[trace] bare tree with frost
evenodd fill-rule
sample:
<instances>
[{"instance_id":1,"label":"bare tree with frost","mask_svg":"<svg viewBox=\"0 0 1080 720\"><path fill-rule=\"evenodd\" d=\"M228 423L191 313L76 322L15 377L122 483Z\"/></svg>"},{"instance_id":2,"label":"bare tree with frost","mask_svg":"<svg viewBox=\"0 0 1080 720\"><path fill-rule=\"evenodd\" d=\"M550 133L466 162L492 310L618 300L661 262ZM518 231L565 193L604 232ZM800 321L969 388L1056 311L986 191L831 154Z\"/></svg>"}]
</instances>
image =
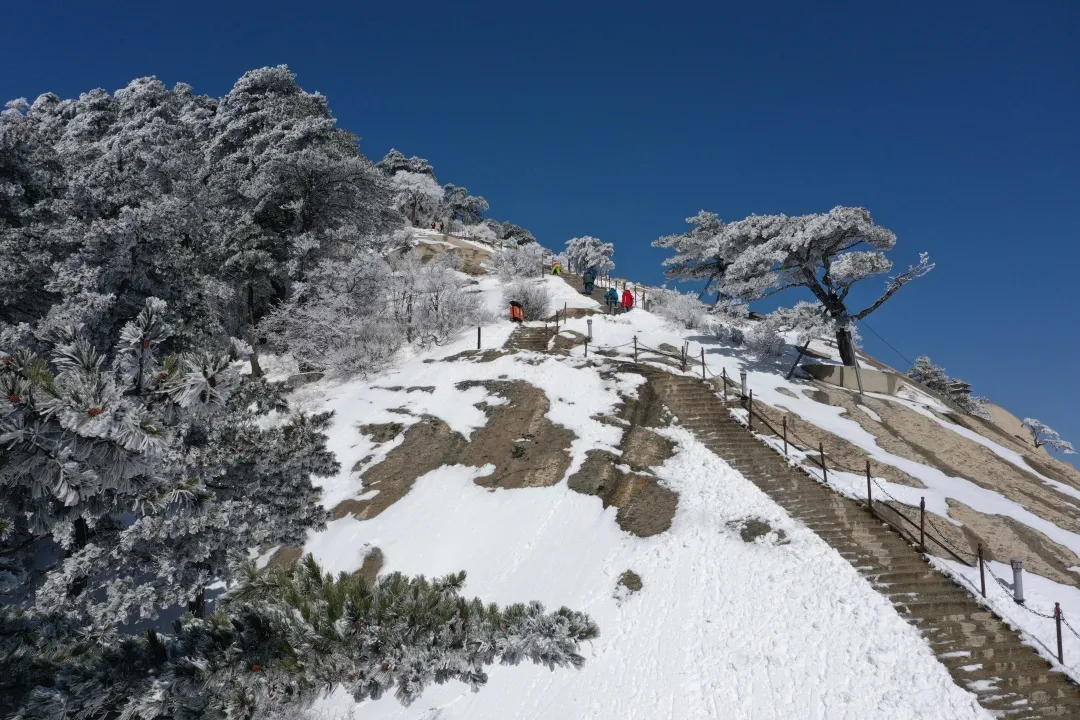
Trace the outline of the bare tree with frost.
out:
<instances>
[{"instance_id":1,"label":"bare tree with frost","mask_svg":"<svg viewBox=\"0 0 1080 720\"><path fill-rule=\"evenodd\" d=\"M500 277L505 280L516 277L523 277L528 278L537 277L544 265L545 257L545 250L538 243L530 243L525 245L512 246L497 253L493 259L493 268Z\"/></svg>"},{"instance_id":2,"label":"bare tree with frost","mask_svg":"<svg viewBox=\"0 0 1080 720\"><path fill-rule=\"evenodd\" d=\"M933 269L925 253L921 254L919 263L888 280L884 292L872 303L862 310L851 312L847 306L849 292L858 281L890 272L893 265L885 254L895 246L896 238L892 231L874 224L868 211L862 208L837 207L827 213L798 216L754 216L725 226L723 233L744 233L755 240L726 271L723 290L751 299L760 299L791 288L803 287L809 289L837 325L836 336L842 360L845 365L854 365L856 359L852 335L853 322L868 316L908 283Z\"/></svg>"},{"instance_id":3,"label":"bare tree with frost","mask_svg":"<svg viewBox=\"0 0 1080 720\"><path fill-rule=\"evenodd\" d=\"M444 199L444 190L431 175L406 171L395 173L390 179L394 206L413 227L425 227L435 220L439 213Z\"/></svg>"},{"instance_id":4,"label":"bare tree with frost","mask_svg":"<svg viewBox=\"0 0 1080 720\"><path fill-rule=\"evenodd\" d=\"M1031 434L1033 442L1036 448L1045 446L1066 454L1075 454L1075 451L1071 443L1061 439L1058 432L1036 419L1032 418L1026 418L1022 421Z\"/></svg>"}]
</instances>

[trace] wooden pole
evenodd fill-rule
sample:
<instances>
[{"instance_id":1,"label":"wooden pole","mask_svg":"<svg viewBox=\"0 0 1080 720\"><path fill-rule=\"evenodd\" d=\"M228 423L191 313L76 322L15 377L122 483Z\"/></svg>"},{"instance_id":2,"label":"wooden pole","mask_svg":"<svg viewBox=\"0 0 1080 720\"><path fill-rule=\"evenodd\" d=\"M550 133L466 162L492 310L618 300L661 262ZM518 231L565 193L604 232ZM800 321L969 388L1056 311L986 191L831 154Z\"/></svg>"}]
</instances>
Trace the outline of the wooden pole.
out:
<instances>
[{"instance_id":1,"label":"wooden pole","mask_svg":"<svg viewBox=\"0 0 1080 720\"><path fill-rule=\"evenodd\" d=\"M477 326L477 350L481 350L481 326Z\"/></svg>"},{"instance_id":2,"label":"wooden pole","mask_svg":"<svg viewBox=\"0 0 1080 720\"><path fill-rule=\"evenodd\" d=\"M587 359L588 351L588 340L586 339L584 343L584 357L586 357Z\"/></svg>"},{"instance_id":3,"label":"wooden pole","mask_svg":"<svg viewBox=\"0 0 1080 720\"><path fill-rule=\"evenodd\" d=\"M727 384L726 367L722 369L722 379L723 397L723 401L726 405L727 402L726 393Z\"/></svg>"},{"instance_id":4,"label":"wooden pole","mask_svg":"<svg viewBox=\"0 0 1080 720\"><path fill-rule=\"evenodd\" d=\"M977 552L980 574L981 593L984 598L986 597L986 589L984 565L983 547L982 547L981 542L978 546Z\"/></svg>"},{"instance_id":5,"label":"wooden pole","mask_svg":"<svg viewBox=\"0 0 1080 720\"><path fill-rule=\"evenodd\" d=\"M796 359L791 368L787 374L786 378L790 380L801 359L808 348L810 341L808 340L799 351Z\"/></svg>"},{"instance_id":6,"label":"wooden pole","mask_svg":"<svg viewBox=\"0 0 1080 720\"><path fill-rule=\"evenodd\" d=\"M682 348L681 359L681 369L684 373L686 370L686 345L685 342Z\"/></svg>"},{"instance_id":7,"label":"wooden pole","mask_svg":"<svg viewBox=\"0 0 1080 720\"><path fill-rule=\"evenodd\" d=\"M752 388L749 392L748 407L748 427L752 432L753 402L753 391Z\"/></svg>"},{"instance_id":8,"label":"wooden pole","mask_svg":"<svg viewBox=\"0 0 1080 720\"><path fill-rule=\"evenodd\" d=\"M702 375L703 382L707 379L706 377L706 373L705 354L704 347L702 347L701 350Z\"/></svg>"},{"instance_id":9,"label":"wooden pole","mask_svg":"<svg viewBox=\"0 0 1080 720\"><path fill-rule=\"evenodd\" d=\"M1062 630L1062 615L1059 603L1055 603L1054 614L1056 624L1057 646L1057 655L1059 663L1064 664L1063 657Z\"/></svg>"},{"instance_id":10,"label":"wooden pole","mask_svg":"<svg viewBox=\"0 0 1080 720\"><path fill-rule=\"evenodd\" d=\"M783 438L784 446L784 452L786 458L788 455L787 432L787 425L786 414L782 419Z\"/></svg>"},{"instance_id":11,"label":"wooden pole","mask_svg":"<svg viewBox=\"0 0 1080 720\"><path fill-rule=\"evenodd\" d=\"M637 336L635 335L633 339L634 345L634 362L637 363L638 361L638 347Z\"/></svg>"},{"instance_id":12,"label":"wooden pole","mask_svg":"<svg viewBox=\"0 0 1080 720\"><path fill-rule=\"evenodd\" d=\"M827 483L827 470L825 456L823 448L823 443L819 443L819 448L820 460L821 468L823 472L823 481Z\"/></svg>"}]
</instances>

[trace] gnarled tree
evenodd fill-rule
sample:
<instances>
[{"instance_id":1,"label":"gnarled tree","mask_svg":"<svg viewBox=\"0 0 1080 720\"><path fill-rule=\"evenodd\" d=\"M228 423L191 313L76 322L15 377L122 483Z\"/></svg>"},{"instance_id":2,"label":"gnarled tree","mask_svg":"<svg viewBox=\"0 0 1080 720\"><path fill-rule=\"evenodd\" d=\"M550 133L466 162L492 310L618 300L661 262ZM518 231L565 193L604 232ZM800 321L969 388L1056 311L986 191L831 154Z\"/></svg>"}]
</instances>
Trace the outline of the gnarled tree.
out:
<instances>
[{"instance_id":1,"label":"gnarled tree","mask_svg":"<svg viewBox=\"0 0 1080 720\"><path fill-rule=\"evenodd\" d=\"M863 208L837 207L827 213L798 216L754 216L725 226L723 234L743 234L748 238L747 249L726 269L723 290L752 300L766 297L791 288L804 287L810 291L837 325L836 336L841 358L845 365L855 365L855 349L852 339L851 323L870 315L907 283L929 272L933 267L925 253L921 254L919 263L890 278L882 294L864 309L853 312L846 307L850 290L859 281L892 271L893 263L885 254L895 246L896 237L893 232L874 223L868 211Z\"/></svg>"}]
</instances>

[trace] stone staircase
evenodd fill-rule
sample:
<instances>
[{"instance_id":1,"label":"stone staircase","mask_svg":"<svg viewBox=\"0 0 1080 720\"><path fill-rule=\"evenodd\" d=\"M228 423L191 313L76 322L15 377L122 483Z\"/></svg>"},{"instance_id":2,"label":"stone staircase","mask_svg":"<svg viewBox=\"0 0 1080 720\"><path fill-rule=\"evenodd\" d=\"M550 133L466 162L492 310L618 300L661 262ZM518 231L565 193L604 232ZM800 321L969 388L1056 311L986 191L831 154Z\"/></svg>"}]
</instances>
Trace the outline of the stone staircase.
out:
<instances>
[{"instance_id":1,"label":"stone staircase","mask_svg":"<svg viewBox=\"0 0 1080 720\"><path fill-rule=\"evenodd\" d=\"M548 344L551 334L545 326L523 325L517 326L506 343L506 348L513 351L526 351L545 352L548 348Z\"/></svg>"},{"instance_id":2,"label":"stone staircase","mask_svg":"<svg viewBox=\"0 0 1080 720\"><path fill-rule=\"evenodd\" d=\"M1019 634L977 603L967 591L933 569L915 548L870 513L865 506L830 490L787 464L781 455L761 443L733 419L712 386L699 379L674 375L646 365L621 364L622 370L644 374L670 411L707 446L838 551L921 632L940 661L946 666L956 682L976 695L980 704L998 717L1020 720L1051 718L1080 718L1080 689L1021 642Z\"/></svg>"}]
</instances>

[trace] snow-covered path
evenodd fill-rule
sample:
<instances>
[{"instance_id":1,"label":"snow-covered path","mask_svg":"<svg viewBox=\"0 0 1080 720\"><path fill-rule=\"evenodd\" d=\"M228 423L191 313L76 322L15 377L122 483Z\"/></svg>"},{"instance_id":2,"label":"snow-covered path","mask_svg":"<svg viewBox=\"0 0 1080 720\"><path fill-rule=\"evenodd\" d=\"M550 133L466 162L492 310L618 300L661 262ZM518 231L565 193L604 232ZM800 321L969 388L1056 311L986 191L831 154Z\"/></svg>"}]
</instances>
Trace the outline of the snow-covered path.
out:
<instances>
[{"instance_id":1,"label":"snow-covered path","mask_svg":"<svg viewBox=\"0 0 1080 720\"><path fill-rule=\"evenodd\" d=\"M384 570L436 574L463 568L470 573L465 594L503 603L532 599L587 610L601 626L601 637L585 650L585 668L553 672L531 665L492 668L490 683L475 694L460 684L433 687L408 709L391 697L356 708L363 718L463 719L468 718L752 718L756 720L826 719L987 718L970 694L956 686L916 632L847 563L807 529L794 523L766 496L682 430L670 431L681 449L657 471L681 498L671 530L644 540L620 531L611 508L603 510L599 499L574 493L564 483L548 488L488 491L471 482L483 469L442 467L419 480L408 495L372 521L339 520L307 546L322 560L330 561L348 547L352 556L365 544L379 545L387 556ZM786 531L788 542L777 544L775 534L748 545L727 523L755 515ZM616 580L628 568L642 576L644 589L627 597L615 598ZM346 710L352 700L340 694L322 703L322 711Z\"/></svg>"}]
</instances>

